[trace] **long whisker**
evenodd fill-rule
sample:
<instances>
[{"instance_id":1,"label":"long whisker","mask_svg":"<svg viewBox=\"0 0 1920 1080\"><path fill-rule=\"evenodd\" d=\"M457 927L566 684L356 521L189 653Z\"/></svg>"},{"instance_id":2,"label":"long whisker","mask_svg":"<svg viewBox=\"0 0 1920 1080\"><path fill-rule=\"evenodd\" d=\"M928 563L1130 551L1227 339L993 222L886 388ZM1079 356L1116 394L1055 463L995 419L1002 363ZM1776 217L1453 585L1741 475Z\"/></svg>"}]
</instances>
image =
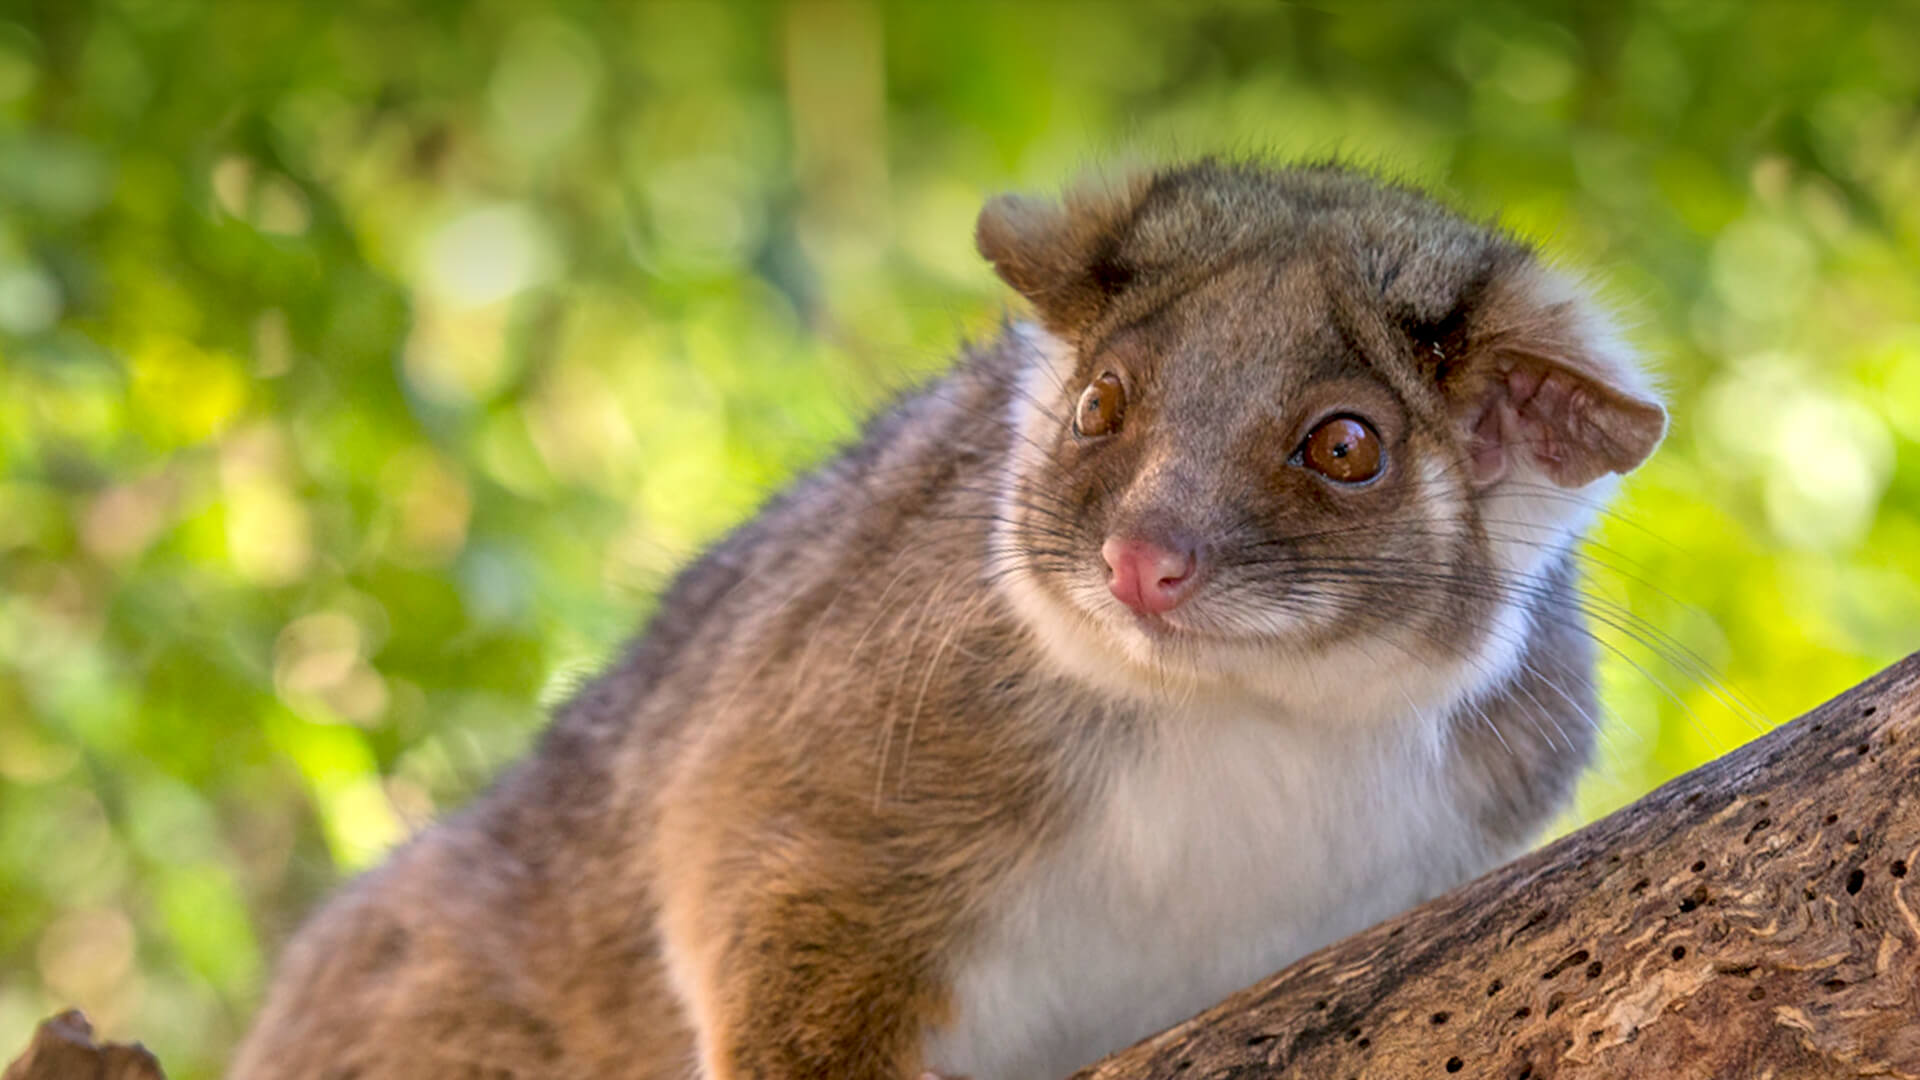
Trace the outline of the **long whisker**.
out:
<instances>
[{"instance_id":1,"label":"long whisker","mask_svg":"<svg viewBox=\"0 0 1920 1080\"><path fill-rule=\"evenodd\" d=\"M1659 646L1656 651L1695 680L1709 687L1727 706L1761 727L1771 726L1757 707L1725 685L1712 665L1691 648L1617 602L1580 589L1581 601L1592 611L1604 611L1611 619L1632 624L1637 636ZM1620 569L1617 565L1577 549L1565 549L1533 538L1501 533L1489 533L1490 538L1553 553L1564 551L1583 565L1600 568L1654 592L1686 610L1689 606L1641 577ZM1400 534L1459 539L1456 533L1431 529L1422 522L1388 522L1359 526L1350 526L1302 535L1300 539L1321 539L1374 529L1391 529ZM1289 546L1284 539L1249 545L1252 550ZM1315 556L1322 559L1350 558L1357 560L1380 558L1376 556ZM1244 559L1246 565L1261 565L1265 558ZM1296 552L1286 552L1286 559L1299 558ZM1522 524L1496 521L1488 524ZM1430 563L1452 569L1450 564Z\"/></svg>"},{"instance_id":2,"label":"long whisker","mask_svg":"<svg viewBox=\"0 0 1920 1080\"><path fill-rule=\"evenodd\" d=\"M1483 567L1470 574L1444 562L1365 556L1307 556L1288 563L1290 581L1312 574L1320 579L1339 578L1376 583L1451 586L1470 596L1503 601L1509 592L1537 602L1565 602L1585 616L1634 639L1706 689L1721 704L1759 731L1771 725L1745 701L1728 691L1709 664L1686 646L1618 603L1569 584L1557 588L1545 580Z\"/></svg>"},{"instance_id":3,"label":"long whisker","mask_svg":"<svg viewBox=\"0 0 1920 1080\"><path fill-rule=\"evenodd\" d=\"M1597 645L1636 670L1679 708L1699 736L1717 751L1724 749L1690 706L1663 680L1617 645L1600 635L1588 631L1587 635ZM1397 603L1429 615L1445 615L1445 610L1433 605L1421 606L1421 601L1410 595L1396 598ZM1350 578L1341 574L1319 578L1317 584L1322 588L1349 583ZM1440 575L1422 574L1410 579L1404 576L1396 580L1402 584L1433 583L1429 580ZM1652 644L1636 636L1630 628L1614 625L1615 629L1659 652ZM1471 587L1478 584L1460 577L1453 582ZM1604 622L1604 618L1589 613L1589 617Z\"/></svg>"}]
</instances>

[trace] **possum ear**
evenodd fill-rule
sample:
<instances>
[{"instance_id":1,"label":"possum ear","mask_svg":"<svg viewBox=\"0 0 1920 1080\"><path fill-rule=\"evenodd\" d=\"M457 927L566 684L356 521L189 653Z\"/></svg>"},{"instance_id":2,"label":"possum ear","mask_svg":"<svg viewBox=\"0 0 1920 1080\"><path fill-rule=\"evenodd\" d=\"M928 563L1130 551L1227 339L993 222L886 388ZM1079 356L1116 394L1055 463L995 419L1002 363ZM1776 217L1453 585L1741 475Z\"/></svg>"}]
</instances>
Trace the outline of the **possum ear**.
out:
<instances>
[{"instance_id":1,"label":"possum ear","mask_svg":"<svg viewBox=\"0 0 1920 1080\"><path fill-rule=\"evenodd\" d=\"M975 230L976 247L1004 280L1030 301L1047 329L1070 337L1086 326L1132 281L1135 271L1118 252L1135 208L1144 195L1151 177L1140 175L1114 185L1082 183L1060 202L1019 195L997 195L982 208Z\"/></svg>"},{"instance_id":2,"label":"possum ear","mask_svg":"<svg viewBox=\"0 0 1920 1080\"><path fill-rule=\"evenodd\" d=\"M1580 488L1607 474L1630 472L1650 455L1665 433L1666 414L1611 320L1573 283L1530 260L1493 280L1467 320L1466 352L1443 383L1457 421L1464 426L1469 475L1477 487L1488 487L1514 472L1534 471L1562 488Z\"/></svg>"}]
</instances>

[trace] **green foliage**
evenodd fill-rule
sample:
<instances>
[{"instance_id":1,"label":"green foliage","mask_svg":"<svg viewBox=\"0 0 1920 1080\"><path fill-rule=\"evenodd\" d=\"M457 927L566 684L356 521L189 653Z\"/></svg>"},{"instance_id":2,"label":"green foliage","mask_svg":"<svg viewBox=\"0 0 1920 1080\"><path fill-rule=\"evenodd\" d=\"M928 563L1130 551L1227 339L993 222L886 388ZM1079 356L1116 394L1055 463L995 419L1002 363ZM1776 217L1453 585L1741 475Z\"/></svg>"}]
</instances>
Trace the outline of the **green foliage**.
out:
<instances>
[{"instance_id":1,"label":"green foliage","mask_svg":"<svg viewBox=\"0 0 1920 1080\"><path fill-rule=\"evenodd\" d=\"M1593 589L1646 625L1609 638L1607 752L1580 805L1589 817L1751 736L1755 728L1679 658L1695 653L1769 720L1785 720L1920 642L1920 114L1920 22L1906 5L1654 0L1599 5L1442 2L1279 5L801 4L134 0L16 0L0 8L0 1055L23 1044L32 1019L69 1002L156 1048L178 1078L213 1076L258 996L273 947L324 889L475 787L526 745L542 714L638 623L670 570L850 430L862 410L992 325L1004 296L970 249L971 216L986 193L1009 187L1052 188L1088 162L1215 150L1346 156L1420 181L1542 240L1622 302L1673 393L1675 433L1600 532Z\"/></svg>"}]
</instances>

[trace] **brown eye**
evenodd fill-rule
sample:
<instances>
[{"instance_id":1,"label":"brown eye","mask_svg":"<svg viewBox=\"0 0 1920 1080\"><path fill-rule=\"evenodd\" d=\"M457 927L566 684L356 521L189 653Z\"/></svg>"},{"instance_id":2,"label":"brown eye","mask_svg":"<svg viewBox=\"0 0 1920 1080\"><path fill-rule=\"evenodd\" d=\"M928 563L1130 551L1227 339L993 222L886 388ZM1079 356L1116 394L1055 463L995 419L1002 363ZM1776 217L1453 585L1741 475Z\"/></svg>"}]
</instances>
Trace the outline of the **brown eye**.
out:
<instances>
[{"instance_id":1,"label":"brown eye","mask_svg":"<svg viewBox=\"0 0 1920 1080\"><path fill-rule=\"evenodd\" d=\"M1309 434L1297 454L1299 462L1329 478L1341 483L1358 484L1372 479L1381 472L1384 456L1378 435L1367 423L1353 416L1339 416L1323 422Z\"/></svg>"},{"instance_id":2,"label":"brown eye","mask_svg":"<svg viewBox=\"0 0 1920 1080\"><path fill-rule=\"evenodd\" d=\"M1125 392L1120 379L1112 372L1102 374L1085 388L1079 399L1074 419L1074 428L1077 434L1087 437L1097 437L1116 433L1119 429L1125 407Z\"/></svg>"}]
</instances>

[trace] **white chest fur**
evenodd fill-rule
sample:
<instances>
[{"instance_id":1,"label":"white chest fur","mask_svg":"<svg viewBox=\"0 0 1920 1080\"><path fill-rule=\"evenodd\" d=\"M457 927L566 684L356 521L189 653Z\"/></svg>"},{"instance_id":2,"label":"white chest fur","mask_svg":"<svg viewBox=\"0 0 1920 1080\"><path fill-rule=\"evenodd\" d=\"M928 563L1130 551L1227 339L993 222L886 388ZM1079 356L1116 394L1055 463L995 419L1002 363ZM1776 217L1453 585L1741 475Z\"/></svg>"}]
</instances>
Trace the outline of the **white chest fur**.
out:
<instances>
[{"instance_id":1,"label":"white chest fur","mask_svg":"<svg viewBox=\"0 0 1920 1080\"><path fill-rule=\"evenodd\" d=\"M1098 768L1084 812L1052 854L1018 882L996 907L989 931L958 969L955 1021L931 1036L927 1066L946 1075L992 1080L1054 1079L1196 1012L1312 949L1363 928L1483 869L1504 852L1489 852L1450 788L1432 740L1410 732L1398 741L1299 731L1266 718L1208 715L1165 727L1152 752Z\"/></svg>"}]
</instances>

